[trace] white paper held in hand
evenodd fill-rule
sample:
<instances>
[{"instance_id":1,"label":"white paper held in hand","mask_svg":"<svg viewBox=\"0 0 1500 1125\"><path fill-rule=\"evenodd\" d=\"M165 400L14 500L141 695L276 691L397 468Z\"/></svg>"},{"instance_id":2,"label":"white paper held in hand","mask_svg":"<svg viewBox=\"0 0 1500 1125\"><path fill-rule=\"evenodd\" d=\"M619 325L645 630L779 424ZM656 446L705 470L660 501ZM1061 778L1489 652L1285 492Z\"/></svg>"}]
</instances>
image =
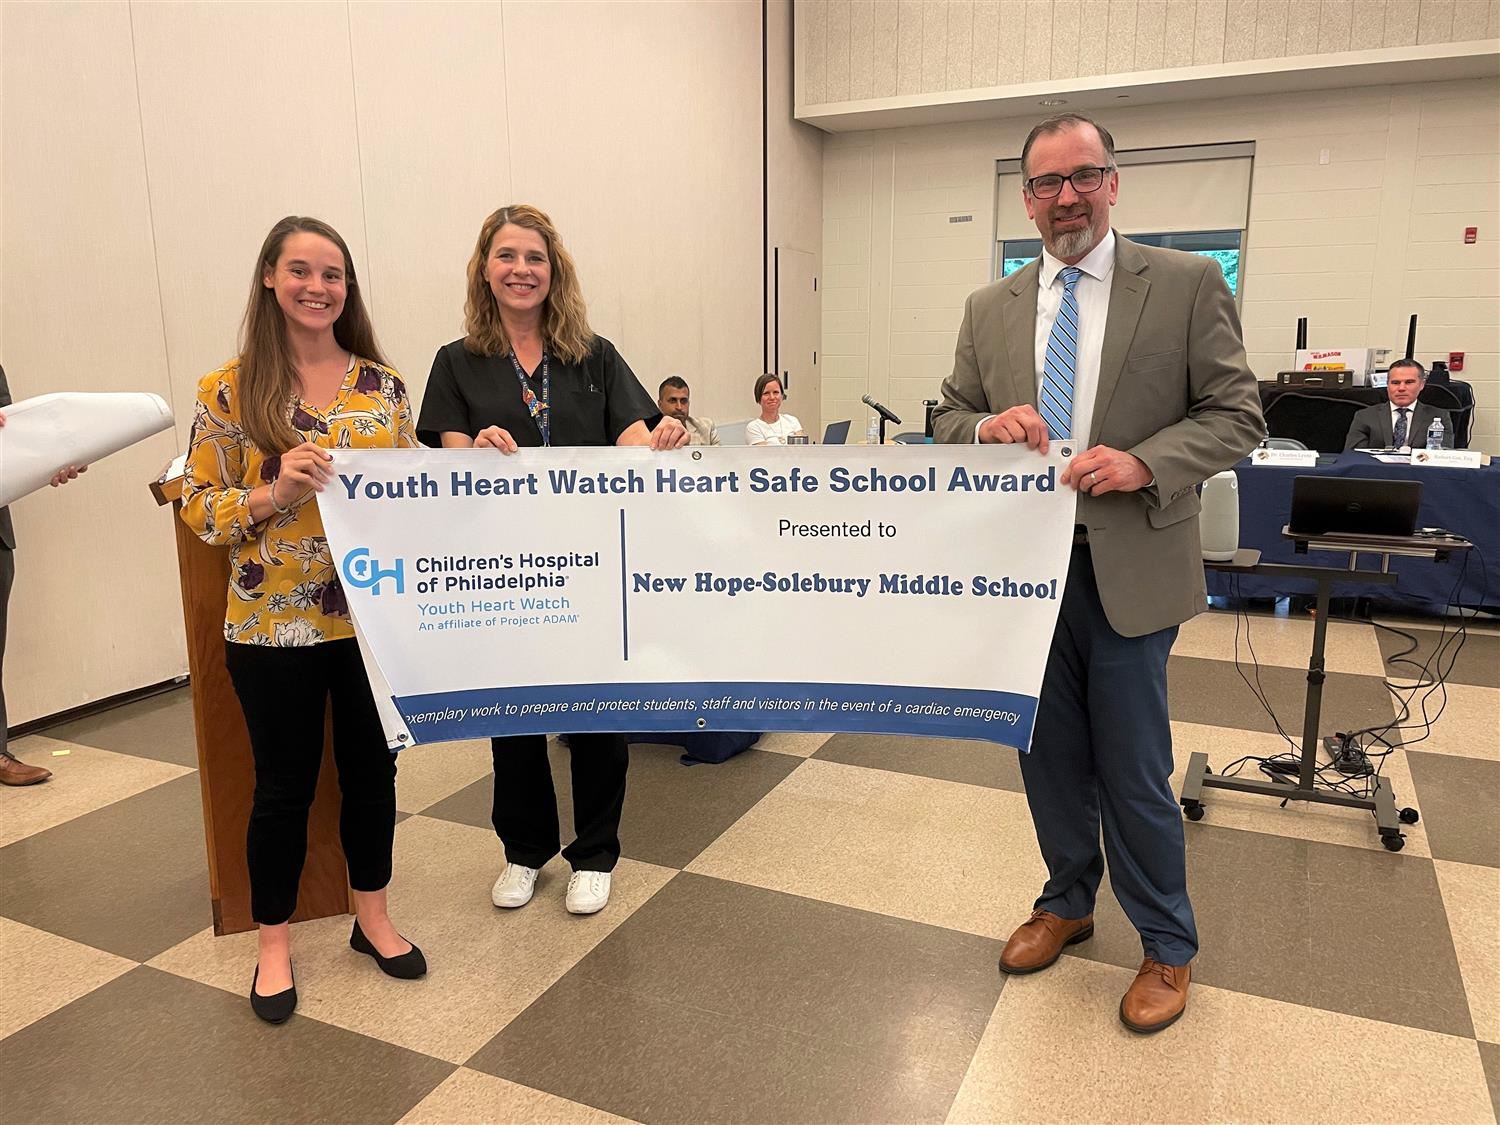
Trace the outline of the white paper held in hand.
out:
<instances>
[{"instance_id":1,"label":"white paper held in hand","mask_svg":"<svg viewBox=\"0 0 1500 1125\"><path fill-rule=\"evenodd\" d=\"M172 412L160 396L149 393L104 393L68 392L39 395L5 407L6 425L0 429L0 507L47 485L59 470L69 465L88 465L173 426Z\"/></svg>"}]
</instances>

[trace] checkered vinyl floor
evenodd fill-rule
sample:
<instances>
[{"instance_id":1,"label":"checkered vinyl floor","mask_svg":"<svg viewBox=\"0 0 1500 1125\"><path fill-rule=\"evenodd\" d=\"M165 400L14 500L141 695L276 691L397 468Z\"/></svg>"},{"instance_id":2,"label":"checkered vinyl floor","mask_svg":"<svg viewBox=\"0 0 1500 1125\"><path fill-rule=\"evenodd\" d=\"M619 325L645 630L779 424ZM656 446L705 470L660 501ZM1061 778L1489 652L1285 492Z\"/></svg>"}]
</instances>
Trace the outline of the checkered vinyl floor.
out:
<instances>
[{"instance_id":1,"label":"checkered vinyl floor","mask_svg":"<svg viewBox=\"0 0 1500 1125\"><path fill-rule=\"evenodd\" d=\"M1043 877L1013 750L970 743L862 736L774 735L725 765L685 767L667 747L635 747L613 899L599 916L574 918L561 905L567 872L554 860L528 908L502 913L487 898L503 860L489 824L488 746L472 742L409 750L400 761L393 915L433 965L422 982L392 981L347 947L348 919L327 919L294 928L299 1013L281 1029L259 1024L244 1000L254 960L254 936L212 937L189 701L181 690L16 741L15 754L56 772L43 786L0 790L0 1120L7 1122L649 1122L1370 1121L1494 1122L1500 1082L1500 630L1474 628L1450 678L1447 706L1429 734L1385 759L1398 802L1422 813L1399 855L1381 849L1369 813L1214 792L1204 821L1187 825L1191 886L1203 943L1187 1017L1167 1032L1143 1040L1120 1028L1115 1008L1140 959L1139 943L1105 887L1095 936L1038 976L1003 980L994 966L1003 939L1026 915ZM1184 627L1171 663L1171 695L1179 769L1200 748L1215 766L1286 745L1233 666L1235 618L1209 613ZM1407 683L1415 668L1391 662L1405 642L1369 624L1331 624L1325 730L1372 726L1396 713L1385 679ZM1310 622L1257 616L1251 627L1263 690L1286 730L1299 730ZM1431 621L1404 626L1428 652L1439 634ZM560 794L567 803L566 750L553 749Z\"/></svg>"}]
</instances>

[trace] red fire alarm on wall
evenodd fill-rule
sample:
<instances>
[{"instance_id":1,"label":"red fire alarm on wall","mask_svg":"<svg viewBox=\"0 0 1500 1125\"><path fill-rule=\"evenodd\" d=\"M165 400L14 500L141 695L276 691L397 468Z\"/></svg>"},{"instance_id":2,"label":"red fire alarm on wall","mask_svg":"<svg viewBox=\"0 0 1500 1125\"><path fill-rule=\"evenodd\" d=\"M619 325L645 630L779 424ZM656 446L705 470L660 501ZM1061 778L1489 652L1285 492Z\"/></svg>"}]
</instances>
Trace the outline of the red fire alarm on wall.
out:
<instances>
[{"instance_id":1,"label":"red fire alarm on wall","mask_svg":"<svg viewBox=\"0 0 1500 1125\"><path fill-rule=\"evenodd\" d=\"M1450 372L1462 372L1464 368L1465 352L1449 352L1449 358L1448 365Z\"/></svg>"},{"instance_id":2,"label":"red fire alarm on wall","mask_svg":"<svg viewBox=\"0 0 1500 1125\"><path fill-rule=\"evenodd\" d=\"M1474 245L1477 241L1477 227L1465 227L1464 236L1464 244L1469 245Z\"/></svg>"}]
</instances>

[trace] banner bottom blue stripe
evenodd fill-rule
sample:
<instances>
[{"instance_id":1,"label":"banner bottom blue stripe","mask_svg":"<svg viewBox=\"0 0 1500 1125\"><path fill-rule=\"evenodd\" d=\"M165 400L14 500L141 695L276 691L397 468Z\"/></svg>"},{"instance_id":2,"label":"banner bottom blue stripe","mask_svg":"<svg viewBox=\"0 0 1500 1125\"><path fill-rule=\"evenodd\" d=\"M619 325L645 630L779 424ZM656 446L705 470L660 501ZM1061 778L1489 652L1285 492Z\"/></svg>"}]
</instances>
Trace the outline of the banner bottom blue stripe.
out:
<instances>
[{"instance_id":1,"label":"banner bottom blue stripe","mask_svg":"<svg viewBox=\"0 0 1500 1125\"><path fill-rule=\"evenodd\" d=\"M669 683L551 685L442 692L394 698L416 744L521 734L761 731L900 734L982 740L1028 749L1038 704L1035 697L1002 691L861 684L723 682L673 682Z\"/></svg>"}]
</instances>

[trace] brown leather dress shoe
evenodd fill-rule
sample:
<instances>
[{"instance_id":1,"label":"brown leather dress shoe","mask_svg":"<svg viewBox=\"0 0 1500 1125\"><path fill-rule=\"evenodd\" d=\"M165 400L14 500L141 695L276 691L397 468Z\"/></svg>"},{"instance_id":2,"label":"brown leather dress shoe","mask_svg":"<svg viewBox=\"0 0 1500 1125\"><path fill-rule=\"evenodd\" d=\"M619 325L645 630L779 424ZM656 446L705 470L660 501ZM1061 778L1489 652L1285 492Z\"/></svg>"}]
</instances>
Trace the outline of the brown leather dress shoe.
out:
<instances>
[{"instance_id":1,"label":"brown leather dress shoe","mask_svg":"<svg viewBox=\"0 0 1500 1125\"><path fill-rule=\"evenodd\" d=\"M1163 1030L1178 1020L1185 1010L1190 978L1190 965L1169 966L1148 958L1143 963L1134 981L1122 999L1120 1007L1120 1018L1127 1028L1137 1033L1148 1034Z\"/></svg>"},{"instance_id":2,"label":"brown leather dress shoe","mask_svg":"<svg viewBox=\"0 0 1500 1125\"><path fill-rule=\"evenodd\" d=\"M45 768L25 764L6 752L0 752L0 784L11 786L22 786L35 784L45 781L52 776L51 771Z\"/></svg>"},{"instance_id":3,"label":"brown leather dress shoe","mask_svg":"<svg viewBox=\"0 0 1500 1125\"><path fill-rule=\"evenodd\" d=\"M1012 935L1006 944L999 960L999 967L1002 972L1012 975L1024 975L1042 970L1056 962L1065 947L1091 938L1094 929L1092 915L1076 919L1065 919L1049 911L1038 909Z\"/></svg>"}]
</instances>

